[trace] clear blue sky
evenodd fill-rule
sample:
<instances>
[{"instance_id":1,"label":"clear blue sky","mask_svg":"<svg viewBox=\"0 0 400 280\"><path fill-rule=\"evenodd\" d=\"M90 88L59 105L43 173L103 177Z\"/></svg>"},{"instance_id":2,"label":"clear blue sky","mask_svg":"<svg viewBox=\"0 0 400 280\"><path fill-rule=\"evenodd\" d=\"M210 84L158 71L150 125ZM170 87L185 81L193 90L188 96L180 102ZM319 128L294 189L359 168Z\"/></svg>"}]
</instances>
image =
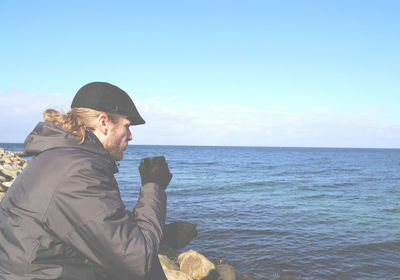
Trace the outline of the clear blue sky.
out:
<instances>
[{"instance_id":1,"label":"clear blue sky","mask_svg":"<svg viewBox=\"0 0 400 280\"><path fill-rule=\"evenodd\" d=\"M61 106L66 112L75 92L85 83L93 81L106 81L116 84L131 95L147 122L146 126L133 128L134 143L149 144L241 145L272 146L400 147L400 16L400 2L383 0L305 1L101 1L6 1L0 3L0 28L1 32L0 73L0 142L21 142L41 117L41 112L48 106Z\"/></svg>"}]
</instances>

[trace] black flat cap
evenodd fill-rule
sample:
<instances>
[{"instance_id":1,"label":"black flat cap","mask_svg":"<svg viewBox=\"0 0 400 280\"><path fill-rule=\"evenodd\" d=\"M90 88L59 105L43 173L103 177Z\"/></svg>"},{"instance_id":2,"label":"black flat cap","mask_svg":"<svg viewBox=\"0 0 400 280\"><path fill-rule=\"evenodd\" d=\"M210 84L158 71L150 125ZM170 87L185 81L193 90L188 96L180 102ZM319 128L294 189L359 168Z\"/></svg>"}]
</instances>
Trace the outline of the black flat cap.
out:
<instances>
[{"instance_id":1,"label":"black flat cap","mask_svg":"<svg viewBox=\"0 0 400 280\"><path fill-rule=\"evenodd\" d=\"M146 123L141 117L132 100L127 93L118 87L109 83L103 82L92 82L79 89L74 98L71 105L71 108L87 108L110 113L114 113L126 116L131 122L131 125L138 125Z\"/></svg>"}]
</instances>

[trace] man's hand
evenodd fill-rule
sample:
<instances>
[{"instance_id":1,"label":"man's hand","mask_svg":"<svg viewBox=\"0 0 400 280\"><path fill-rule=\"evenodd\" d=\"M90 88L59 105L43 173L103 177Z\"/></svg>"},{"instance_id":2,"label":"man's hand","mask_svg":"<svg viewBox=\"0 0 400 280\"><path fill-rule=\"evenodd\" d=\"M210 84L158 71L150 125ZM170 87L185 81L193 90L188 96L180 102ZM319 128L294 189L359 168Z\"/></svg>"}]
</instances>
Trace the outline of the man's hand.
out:
<instances>
[{"instance_id":1,"label":"man's hand","mask_svg":"<svg viewBox=\"0 0 400 280\"><path fill-rule=\"evenodd\" d=\"M154 157L142 159L139 167L139 171L141 176L142 185L149 182L157 183L165 189L166 189L172 178L172 175L169 170L167 163L164 156L157 156L159 157Z\"/></svg>"}]
</instances>

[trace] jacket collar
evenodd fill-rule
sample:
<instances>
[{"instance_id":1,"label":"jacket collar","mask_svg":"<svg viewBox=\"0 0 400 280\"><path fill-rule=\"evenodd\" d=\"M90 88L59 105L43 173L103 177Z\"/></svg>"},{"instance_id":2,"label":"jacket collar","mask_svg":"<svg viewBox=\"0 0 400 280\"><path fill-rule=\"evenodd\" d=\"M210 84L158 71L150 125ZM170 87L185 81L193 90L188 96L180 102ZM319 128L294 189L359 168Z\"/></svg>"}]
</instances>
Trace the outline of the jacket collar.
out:
<instances>
[{"instance_id":1,"label":"jacket collar","mask_svg":"<svg viewBox=\"0 0 400 280\"><path fill-rule=\"evenodd\" d=\"M105 150L102 144L95 134L87 130L85 140L82 144L79 144L80 138L73 134L72 134L53 124L48 122L39 122L31 133L27 137L24 142L25 153L29 156L34 156L47 150L58 148L75 148L87 151L98 155L104 158L110 165L113 169L114 173L118 172L117 163L111 156L108 151Z\"/></svg>"}]
</instances>

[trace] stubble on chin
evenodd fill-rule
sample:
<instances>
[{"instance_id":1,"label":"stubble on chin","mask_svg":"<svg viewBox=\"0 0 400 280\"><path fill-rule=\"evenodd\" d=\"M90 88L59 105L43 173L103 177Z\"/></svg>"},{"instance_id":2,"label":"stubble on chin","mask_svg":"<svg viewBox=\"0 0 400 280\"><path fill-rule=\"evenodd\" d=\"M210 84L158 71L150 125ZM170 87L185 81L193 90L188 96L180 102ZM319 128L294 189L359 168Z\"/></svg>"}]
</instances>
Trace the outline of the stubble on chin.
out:
<instances>
[{"instance_id":1,"label":"stubble on chin","mask_svg":"<svg viewBox=\"0 0 400 280\"><path fill-rule=\"evenodd\" d=\"M123 152L123 151L112 150L108 150L108 151L112 158L116 161L120 161L122 160L124 155Z\"/></svg>"},{"instance_id":2,"label":"stubble on chin","mask_svg":"<svg viewBox=\"0 0 400 280\"><path fill-rule=\"evenodd\" d=\"M117 152L119 153L114 153L116 154L112 155L114 159L114 160L119 161L123 160L124 155L123 152Z\"/></svg>"}]
</instances>

